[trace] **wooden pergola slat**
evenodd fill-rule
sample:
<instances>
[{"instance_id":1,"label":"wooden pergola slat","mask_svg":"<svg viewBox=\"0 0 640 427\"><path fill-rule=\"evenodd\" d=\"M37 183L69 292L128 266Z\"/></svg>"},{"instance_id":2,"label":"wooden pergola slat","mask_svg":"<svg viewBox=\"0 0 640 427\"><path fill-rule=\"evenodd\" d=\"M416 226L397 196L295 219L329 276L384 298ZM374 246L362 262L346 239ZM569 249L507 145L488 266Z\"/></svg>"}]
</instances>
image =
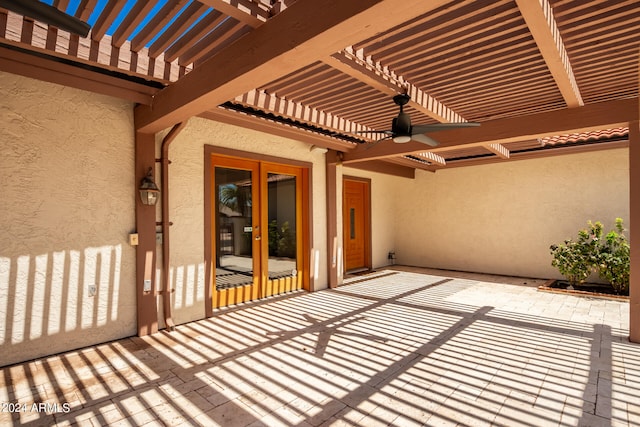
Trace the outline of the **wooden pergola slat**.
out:
<instances>
[{"instance_id":1,"label":"wooden pergola slat","mask_svg":"<svg viewBox=\"0 0 640 427\"><path fill-rule=\"evenodd\" d=\"M167 3L155 13L153 17L135 36L131 41L131 50L137 52L141 50L169 21L188 3L188 0L176 0Z\"/></svg>"},{"instance_id":2,"label":"wooden pergola slat","mask_svg":"<svg viewBox=\"0 0 640 427\"><path fill-rule=\"evenodd\" d=\"M440 122L462 122L467 121L458 114L396 73L379 63L371 63L349 47L341 52L333 55L325 62L331 66L363 82L388 95L392 96L407 90L411 97L409 104L419 111Z\"/></svg>"},{"instance_id":3,"label":"wooden pergola slat","mask_svg":"<svg viewBox=\"0 0 640 427\"><path fill-rule=\"evenodd\" d=\"M108 2L96 21L91 30L91 38L95 41L100 41L104 37L106 33L126 4L126 0L113 0Z\"/></svg>"}]
</instances>

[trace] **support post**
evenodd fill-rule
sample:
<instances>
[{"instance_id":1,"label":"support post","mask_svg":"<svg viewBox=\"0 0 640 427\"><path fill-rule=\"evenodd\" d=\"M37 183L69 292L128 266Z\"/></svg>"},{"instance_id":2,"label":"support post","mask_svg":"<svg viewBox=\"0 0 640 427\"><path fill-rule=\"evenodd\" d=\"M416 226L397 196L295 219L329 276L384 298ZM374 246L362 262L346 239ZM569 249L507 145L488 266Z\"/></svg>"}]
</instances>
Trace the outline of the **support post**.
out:
<instances>
[{"instance_id":1,"label":"support post","mask_svg":"<svg viewBox=\"0 0 640 427\"><path fill-rule=\"evenodd\" d=\"M338 285L338 262L337 258L338 254L337 225L337 164L339 160L338 153L334 150L330 150L325 154L326 162L326 188L327 210L327 233L328 283L330 288L336 288Z\"/></svg>"},{"instance_id":2,"label":"support post","mask_svg":"<svg viewBox=\"0 0 640 427\"><path fill-rule=\"evenodd\" d=\"M155 171L155 135L136 132L135 139L135 172L136 228L138 236L138 244L136 248L136 279L137 325L138 337L151 334L158 332L157 306L155 281L156 259L156 207L143 204L138 193L138 188L150 167Z\"/></svg>"},{"instance_id":3,"label":"support post","mask_svg":"<svg viewBox=\"0 0 640 427\"><path fill-rule=\"evenodd\" d=\"M630 311L629 338L631 342L640 343L640 121L629 122L629 175L630 179L629 186L630 194L629 205L630 243L631 247L630 256L630 284L629 288L630 302L629 307Z\"/></svg>"}]
</instances>

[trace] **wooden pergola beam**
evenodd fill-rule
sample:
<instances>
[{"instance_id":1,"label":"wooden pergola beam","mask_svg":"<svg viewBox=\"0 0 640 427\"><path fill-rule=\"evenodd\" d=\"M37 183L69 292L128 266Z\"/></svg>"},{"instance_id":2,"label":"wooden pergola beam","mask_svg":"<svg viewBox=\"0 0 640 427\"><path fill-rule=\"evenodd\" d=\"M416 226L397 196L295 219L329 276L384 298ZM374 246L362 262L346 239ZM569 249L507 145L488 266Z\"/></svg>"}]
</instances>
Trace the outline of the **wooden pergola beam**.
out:
<instances>
[{"instance_id":1,"label":"wooden pergola beam","mask_svg":"<svg viewBox=\"0 0 640 427\"><path fill-rule=\"evenodd\" d=\"M516 153L511 153L509 159L504 159L497 156L474 159L473 158L453 161L448 161L446 166L442 166L434 165L431 169L435 170L482 165L486 164L501 163L507 161L529 160L543 158L549 156L550 154L554 156L576 154L598 151L627 148L629 147L629 141L613 141L576 146L559 146L552 149L528 152Z\"/></svg>"},{"instance_id":2,"label":"wooden pergola beam","mask_svg":"<svg viewBox=\"0 0 640 427\"><path fill-rule=\"evenodd\" d=\"M573 71L550 4L548 0L515 0L530 32L534 39L568 107L576 107L584 105Z\"/></svg>"},{"instance_id":3,"label":"wooden pergola beam","mask_svg":"<svg viewBox=\"0 0 640 427\"><path fill-rule=\"evenodd\" d=\"M254 2L247 0L200 0L201 3L221 12L226 15L230 16L247 25L256 28L264 23L269 17L269 13L265 10L261 8Z\"/></svg>"},{"instance_id":4,"label":"wooden pergola beam","mask_svg":"<svg viewBox=\"0 0 640 427\"><path fill-rule=\"evenodd\" d=\"M357 164L352 164L347 166L352 168L390 175L400 177L414 179L415 177L415 165L406 165L399 164L395 161L389 161L383 160Z\"/></svg>"},{"instance_id":5,"label":"wooden pergola beam","mask_svg":"<svg viewBox=\"0 0 640 427\"><path fill-rule=\"evenodd\" d=\"M637 120L631 121L629 125L629 218L630 225L629 242L631 246L630 255L629 313L630 314L629 331L629 338L631 342L640 343L640 233L640 190L640 115Z\"/></svg>"},{"instance_id":6,"label":"wooden pergola beam","mask_svg":"<svg viewBox=\"0 0 640 427\"><path fill-rule=\"evenodd\" d=\"M590 104L585 106L510 118L500 119L483 122L480 127L456 129L431 133L430 136L440 143L438 147L428 150L434 152L445 151L453 147L461 146L472 147L530 140L548 136L562 135L567 133L582 132L627 126L633 117L638 117L638 97ZM392 141L385 141L369 149L358 147L343 155L343 162L348 163L365 161L403 155L411 155L425 151L424 144L414 141L403 144L396 144Z\"/></svg>"},{"instance_id":7,"label":"wooden pergola beam","mask_svg":"<svg viewBox=\"0 0 640 427\"><path fill-rule=\"evenodd\" d=\"M0 46L0 70L15 74L92 92L116 97L145 105L150 105L154 94L157 93L158 89L135 82L130 82L117 77L93 72L89 70L62 62L49 60L43 57Z\"/></svg>"},{"instance_id":8,"label":"wooden pergola beam","mask_svg":"<svg viewBox=\"0 0 640 427\"><path fill-rule=\"evenodd\" d=\"M352 43L398 25L418 15L426 13L447 2L443 0L426 2L419 0L354 0L346 2L339 0L327 0L320 2L313 0L299 0L287 9L204 62L180 80L156 94L152 107L137 107L135 113L140 132L154 133L199 114L277 78L339 51Z\"/></svg>"}]
</instances>

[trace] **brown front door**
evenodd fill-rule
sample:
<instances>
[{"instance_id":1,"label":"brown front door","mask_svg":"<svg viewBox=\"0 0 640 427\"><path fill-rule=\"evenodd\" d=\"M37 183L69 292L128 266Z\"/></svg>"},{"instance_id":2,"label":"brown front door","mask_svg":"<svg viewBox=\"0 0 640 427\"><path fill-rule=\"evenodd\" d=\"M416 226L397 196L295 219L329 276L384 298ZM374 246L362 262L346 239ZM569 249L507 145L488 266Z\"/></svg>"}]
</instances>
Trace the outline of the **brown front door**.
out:
<instances>
[{"instance_id":1,"label":"brown front door","mask_svg":"<svg viewBox=\"0 0 640 427\"><path fill-rule=\"evenodd\" d=\"M361 269L370 269L370 220L369 181L365 180L345 178L343 182L343 228L345 271L349 271Z\"/></svg>"}]
</instances>

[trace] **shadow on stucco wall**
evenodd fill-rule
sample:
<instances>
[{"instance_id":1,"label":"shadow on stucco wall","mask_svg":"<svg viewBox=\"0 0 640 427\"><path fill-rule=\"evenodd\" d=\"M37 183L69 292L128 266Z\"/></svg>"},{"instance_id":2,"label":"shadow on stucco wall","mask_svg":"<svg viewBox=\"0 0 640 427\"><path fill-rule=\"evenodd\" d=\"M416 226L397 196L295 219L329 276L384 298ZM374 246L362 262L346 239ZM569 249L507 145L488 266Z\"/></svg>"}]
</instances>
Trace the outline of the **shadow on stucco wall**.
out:
<instances>
[{"instance_id":1,"label":"shadow on stucco wall","mask_svg":"<svg viewBox=\"0 0 640 427\"><path fill-rule=\"evenodd\" d=\"M122 267L123 251L122 244L56 251L37 255L23 255L10 258L0 256L0 345L2 356L0 365L5 365L61 351L135 334L135 284L129 279L123 280Z\"/></svg>"}]
</instances>

